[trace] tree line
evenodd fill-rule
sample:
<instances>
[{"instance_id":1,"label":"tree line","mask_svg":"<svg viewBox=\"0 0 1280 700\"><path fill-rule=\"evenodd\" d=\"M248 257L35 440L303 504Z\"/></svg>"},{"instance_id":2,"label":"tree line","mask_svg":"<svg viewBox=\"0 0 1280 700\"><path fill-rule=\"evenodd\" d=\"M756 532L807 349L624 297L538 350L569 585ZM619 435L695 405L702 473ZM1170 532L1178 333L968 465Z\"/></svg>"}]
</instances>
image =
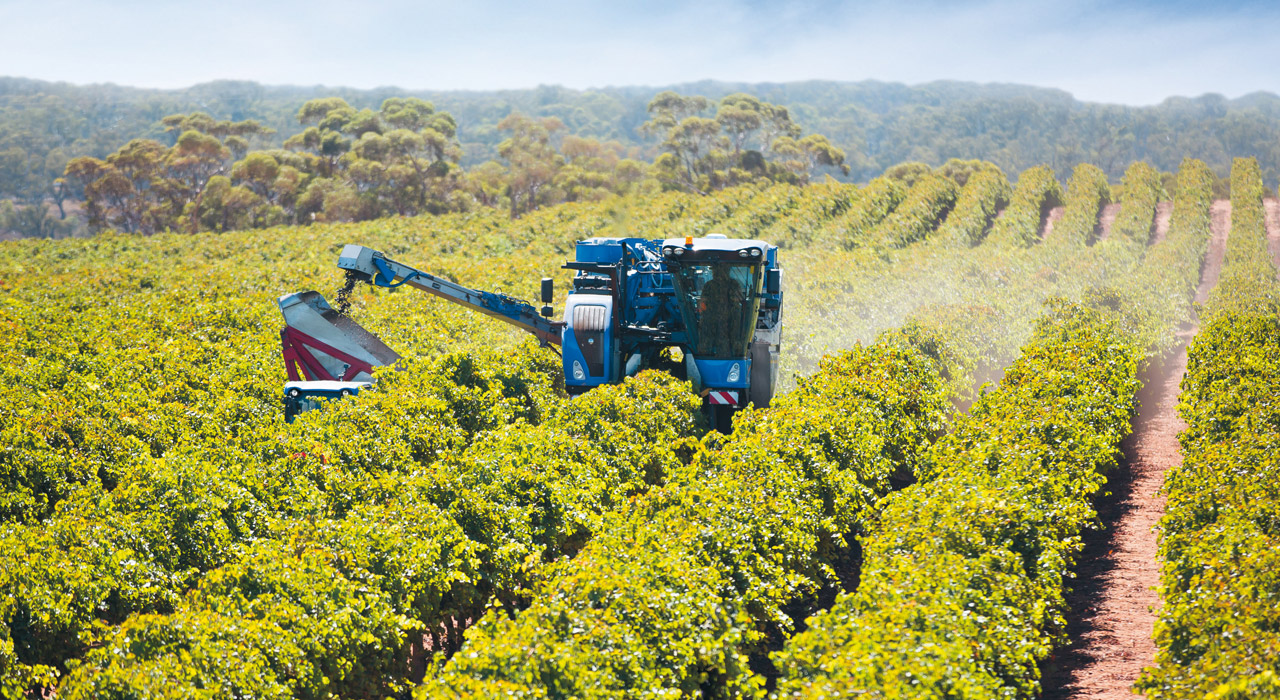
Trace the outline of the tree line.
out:
<instances>
[{"instance_id":1,"label":"tree line","mask_svg":"<svg viewBox=\"0 0 1280 700\"><path fill-rule=\"evenodd\" d=\"M56 186L64 196L81 197L89 229L143 233L221 231L324 221L357 221L389 216L464 211L483 206L504 208L515 218L543 206L561 202L597 200L618 194L676 189L699 193L755 181L804 183L820 168L842 169L845 155L819 134L804 135L785 108L739 93L716 101L664 91L649 104L650 119L642 127L659 142L660 155L650 163L642 158L639 148L569 133L556 117L534 118L514 111L495 126L505 137L497 146L498 158L464 169L455 117L420 98L387 98L377 110L357 109L338 96L308 100L295 115L301 129L276 146L264 146L276 132L254 120L217 120L205 113L167 115L160 121L171 140L134 139L106 157L80 156L68 160ZM46 206L38 201L25 210Z\"/></svg>"},{"instance_id":2,"label":"tree line","mask_svg":"<svg viewBox=\"0 0 1280 700\"><path fill-rule=\"evenodd\" d=\"M107 85L82 86L0 77L0 228L30 235L65 235L84 214L81 193L60 177L69 161L82 155L104 160L135 139L150 139L170 148L181 134L170 131L163 117L201 112L218 122L256 121L265 130L251 139L253 150L286 150L284 142L320 125L298 120L300 105L338 97L356 113L379 113L385 100L417 98L453 116L456 129L452 142L462 153L452 164L471 179L460 190L477 201L511 206L500 173L512 166L499 149L513 139L526 147L541 139L537 128L548 130L547 143L571 166L558 187L545 183L544 167L527 172L529 200L515 202L517 212L553 200L587 196L604 186L602 172L617 164L621 181L636 178L635 163L649 165L646 179L703 191L772 169L774 178L810 159L819 172L847 181L865 182L899 163L915 161L934 168L954 158L990 161L1012 176L1042 163L1064 174L1083 161L1097 164L1116 183L1127 163L1143 159L1162 171L1174 171L1184 155L1202 159L1220 176L1225 176L1234 156L1256 156L1270 187L1280 180L1280 98L1265 92L1230 100L1217 95L1171 99L1150 108L1080 102L1061 91L1022 86L940 82L911 86L870 81L763 84L696 83L669 90L685 100L701 95L710 106L694 115L684 113L691 105L673 101L662 108L676 121L659 130L645 127L661 116L650 111L657 89L620 87L580 91L553 86L494 92L413 92L392 88L369 90L264 86L247 82L219 81L180 90L150 90ZM842 168L825 165L822 145L777 129L766 114L750 148L736 148L742 137L723 130L731 145L706 151L706 125L688 117L717 121L723 101L738 93L785 109L791 124L846 154ZM232 219L250 200L240 189L230 198ZM537 125L517 130L504 121L518 113ZM334 188L333 201L353 206L347 189ZM733 118L732 99L719 126ZM358 195L369 185L348 184ZM297 212L279 205L289 221ZM430 184L450 185L448 177ZM258 216L280 216L272 210Z\"/></svg>"}]
</instances>

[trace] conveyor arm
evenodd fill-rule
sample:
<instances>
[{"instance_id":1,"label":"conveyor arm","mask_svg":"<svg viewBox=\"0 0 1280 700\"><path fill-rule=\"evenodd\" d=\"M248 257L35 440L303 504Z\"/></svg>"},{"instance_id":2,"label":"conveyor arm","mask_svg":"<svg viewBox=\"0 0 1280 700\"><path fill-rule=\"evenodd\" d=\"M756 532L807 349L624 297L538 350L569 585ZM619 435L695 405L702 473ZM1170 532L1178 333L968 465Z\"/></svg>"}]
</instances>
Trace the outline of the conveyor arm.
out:
<instances>
[{"instance_id":1,"label":"conveyor arm","mask_svg":"<svg viewBox=\"0 0 1280 700\"><path fill-rule=\"evenodd\" d=\"M507 295L471 289L387 258L382 253L364 246L349 244L344 247L338 262L338 267L356 274L378 286L393 288L405 284L484 314L503 320L534 335L546 343L560 345L563 323L554 322L539 315L532 305Z\"/></svg>"}]
</instances>

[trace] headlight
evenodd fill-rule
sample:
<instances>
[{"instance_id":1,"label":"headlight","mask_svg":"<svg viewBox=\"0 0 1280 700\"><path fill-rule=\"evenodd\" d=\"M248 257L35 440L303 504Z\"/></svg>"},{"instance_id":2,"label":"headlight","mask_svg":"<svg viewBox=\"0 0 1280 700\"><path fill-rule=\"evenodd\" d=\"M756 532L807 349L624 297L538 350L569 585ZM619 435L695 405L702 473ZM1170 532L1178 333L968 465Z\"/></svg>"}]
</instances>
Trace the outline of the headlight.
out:
<instances>
[{"instance_id":1,"label":"headlight","mask_svg":"<svg viewBox=\"0 0 1280 700\"><path fill-rule=\"evenodd\" d=\"M579 361L575 360L572 365L572 373L575 380L582 381L586 379L586 375Z\"/></svg>"},{"instance_id":2,"label":"headlight","mask_svg":"<svg viewBox=\"0 0 1280 700\"><path fill-rule=\"evenodd\" d=\"M762 251L758 248L750 248L750 255L753 257L759 257Z\"/></svg>"},{"instance_id":3,"label":"headlight","mask_svg":"<svg viewBox=\"0 0 1280 700\"><path fill-rule=\"evenodd\" d=\"M675 254L678 256L682 255L685 253L686 249L682 247L675 249Z\"/></svg>"},{"instance_id":4,"label":"headlight","mask_svg":"<svg viewBox=\"0 0 1280 700\"><path fill-rule=\"evenodd\" d=\"M744 258L748 257L749 253L750 252L746 249L742 249L738 251L738 253L739 257Z\"/></svg>"},{"instance_id":5,"label":"headlight","mask_svg":"<svg viewBox=\"0 0 1280 700\"><path fill-rule=\"evenodd\" d=\"M665 255L669 256L674 254L674 248L669 246L664 248L664 255Z\"/></svg>"},{"instance_id":6,"label":"headlight","mask_svg":"<svg viewBox=\"0 0 1280 700\"><path fill-rule=\"evenodd\" d=\"M731 368L728 374L727 379L728 382L738 382L741 377L741 368L739 363L734 363Z\"/></svg>"}]
</instances>

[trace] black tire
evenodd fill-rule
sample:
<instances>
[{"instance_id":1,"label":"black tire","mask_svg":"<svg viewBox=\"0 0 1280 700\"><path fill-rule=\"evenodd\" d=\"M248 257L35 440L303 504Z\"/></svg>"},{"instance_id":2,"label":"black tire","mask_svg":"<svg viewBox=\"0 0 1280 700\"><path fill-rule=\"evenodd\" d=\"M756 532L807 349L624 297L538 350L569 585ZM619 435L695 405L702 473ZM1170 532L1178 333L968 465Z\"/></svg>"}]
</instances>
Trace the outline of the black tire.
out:
<instances>
[{"instance_id":1,"label":"black tire","mask_svg":"<svg viewBox=\"0 0 1280 700\"><path fill-rule=\"evenodd\" d=\"M753 343L751 347L751 355L752 363L750 373L750 380L749 397L751 404L757 408L768 408L774 393L772 357L767 343Z\"/></svg>"},{"instance_id":2,"label":"black tire","mask_svg":"<svg viewBox=\"0 0 1280 700\"><path fill-rule=\"evenodd\" d=\"M707 404L705 407L707 419L710 427L720 433L727 435L732 433L732 418L737 409L735 406L719 405L713 405Z\"/></svg>"}]
</instances>

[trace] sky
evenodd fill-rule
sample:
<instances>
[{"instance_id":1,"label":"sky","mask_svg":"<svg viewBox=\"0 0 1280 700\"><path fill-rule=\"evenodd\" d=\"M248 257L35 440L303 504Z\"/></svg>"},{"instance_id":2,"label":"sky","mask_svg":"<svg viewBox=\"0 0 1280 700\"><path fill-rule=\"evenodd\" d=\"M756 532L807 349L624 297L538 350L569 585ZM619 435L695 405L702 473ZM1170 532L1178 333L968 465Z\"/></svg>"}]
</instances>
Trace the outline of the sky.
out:
<instances>
[{"instance_id":1,"label":"sky","mask_svg":"<svg viewBox=\"0 0 1280 700\"><path fill-rule=\"evenodd\" d=\"M624 85L662 86L708 79L749 82L870 79L915 84L937 80L1015 83L1064 89L1082 100L1138 105L1155 104L1170 96L1196 96L1210 92L1234 97L1260 90L1280 92L1280 3L1193 1L955 0L951 2L836 2L832 0L597 1L399 0L218 0L0 0L0 74L80 84L107 82L140 87L178 88L218 79L244 79L273 85L394 86L412 90L482 90L557 85L580 89Z\"/></svg>"}]
</instances>

